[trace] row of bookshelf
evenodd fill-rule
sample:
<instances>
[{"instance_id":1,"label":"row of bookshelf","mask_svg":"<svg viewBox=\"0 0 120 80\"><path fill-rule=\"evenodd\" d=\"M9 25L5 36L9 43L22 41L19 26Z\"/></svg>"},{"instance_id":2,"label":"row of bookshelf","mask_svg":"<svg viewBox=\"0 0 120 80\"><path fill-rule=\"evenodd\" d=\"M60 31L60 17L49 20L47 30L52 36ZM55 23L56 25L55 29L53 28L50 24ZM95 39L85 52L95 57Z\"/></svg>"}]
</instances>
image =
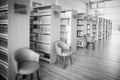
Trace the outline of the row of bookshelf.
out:
<instances>
[{"instance_id":1,"label":"row of bookshelf","mask_svg":"<svg viewBox=\"0 0 120 80\"><path fill-rule=\"evenodd\" d=\"M4 66L5 68L5 70L1 73L0 74L5 73L7 76L8 65L8 0L0 0L0 64ZM4 76L6 80L9 80L6 78L8 77L3 75Z\"/></svg>"},{"instance_id":2,"label":"row of bookshelf","mask_svg":"<svg viewBox=\"0 0 120 80\"><path fill-rule=\"evenodd\" d=\"M59 40L60 35L58 34L54 34L61 31L59 31L60 29L59 30L60 26L59 28L60 24L60 17L61 7L57 6L53 4L52 5L37 7L34 8L32 13L31 16L30 21L31 23L30 27L31 25L31 32L30 36L31 34L30 39L31 39L30 44L31 49L35 50L37 52L41 55L40 59L47 61L50 63L54 62L56 60L54 60L50 57L55 57L55 56L54 52L55 54L53 47L54 47L53 44L54 46L54 41Z\"/></svg>"},{"instance_id":3,"label":"row of bookshelf","mask_svg":"<svg viewBox=\"0 0 120 80\"><path fill-rule=\"evenodd\" d=\"M7 54L3 54L7 56L8 53L8 49L4 47L0 46L0 51L4 52L5 53Z\"/></svg>"}]
</instances>

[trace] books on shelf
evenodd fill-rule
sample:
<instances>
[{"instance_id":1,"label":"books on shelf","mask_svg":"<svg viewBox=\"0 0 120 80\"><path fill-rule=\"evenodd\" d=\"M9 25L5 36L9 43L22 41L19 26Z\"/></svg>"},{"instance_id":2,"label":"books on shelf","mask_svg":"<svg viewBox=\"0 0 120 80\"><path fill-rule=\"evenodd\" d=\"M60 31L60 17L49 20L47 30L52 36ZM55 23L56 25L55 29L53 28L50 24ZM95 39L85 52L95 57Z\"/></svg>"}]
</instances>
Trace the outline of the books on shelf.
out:
<instances>
[{"instance_id":1,"label":"books on shelf","mask_svg":"<svg viewBox=\"0 0 120 80\"><path fill-rule=\"evenodd\" d=\"M76 41L75 43L76 39L76 34L77 24L77 20L76 15L77 17L77 11L75 10L64 10L66 11L62 11L61 14L61 40L66 43L71 47L71 50L76 51Z\"/></svg>"},{"instance_id":2,"label":"books on shelf","mask_svg":"<svg viewBox=\"0 0 120 80\"><path fill-rule=\"evenodd\" d=\"M37 52L41 55L40 59L45 60L51 63L53 63L55 60L56 54L55 56L54 46L54 42L60 39L60 33L57 32L60 32L60 17L61 7L60 7L56 5L52 4L52 5L37 7L34 8L33 13L31 16L30 20L31 24L30 23L31 29L31 48Z\"/></svg>"}]
</instances>

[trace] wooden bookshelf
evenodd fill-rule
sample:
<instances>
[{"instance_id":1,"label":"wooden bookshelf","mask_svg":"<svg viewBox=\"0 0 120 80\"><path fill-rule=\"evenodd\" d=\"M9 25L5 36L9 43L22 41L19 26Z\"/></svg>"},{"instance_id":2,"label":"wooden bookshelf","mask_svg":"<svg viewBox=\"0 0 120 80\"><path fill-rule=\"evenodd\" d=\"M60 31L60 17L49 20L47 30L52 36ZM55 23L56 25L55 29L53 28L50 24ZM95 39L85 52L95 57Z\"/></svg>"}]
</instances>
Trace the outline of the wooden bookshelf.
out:
<instances>
[{"instance_id":1,"label":"wooden bookshelf","mask_svg":"<svg viewBox=\"0 0 120 80\"><path fill-rule=\"evenodd\" d=\"M93 20L92 25L92 35L94 40L97 41L98 39L98 17L94 16L92 22Z\"/></svg>"},{"instance_id":2,"label":"wooden bookshelf","mask_svg":"<svg viewBox=\"0 0 120 80\"><path fill-rule=\"evenodd\" d=\"M77 47L84 47L84 34L86 34L86 30L87 20L86 21L87 16L86 13L78 13L77 16Z\"/></svg>"},{"instance_id":3,"label":"wooden bookshelf","mask_svg":"<svg viewBox=\"0 0 120 80\"><path fill-rule=\"evenodd\" d=\"M70 46L72 51L76 51L76 35L77 31L76 33L77 29L77 11L75 10L64 10L66 11L62 11L61 14L61 40L66 43Z\"/></svg>"},{"instance_id":4,"label":"wooden bookshelf","mask_svg":"<svg viewBox=\"0 0 120 80\"><path fill-rule=\"evenodd\" d=\"M87 18L87 24L86 33L89 37L90 35L91 40L93 37L93 16L92 15L88 15Z\"/></svg>"},{"instance_id":5,"label":"wooden bookshelf","mask_svg":"<svg viewBox=\"0 0 120 80\"><path fill-rule=\"evenodd\" d=\"M98 31L98 39L101 40L103 39L103 19L101 18L99 18Z\"/></svg>"},{"instance_id":6,"label":"wooden bookshelf","mask_svg":"<svg viewBox=\"0 0 120 80\"><path fill-rule=\"evenodd\" d=\"M0 2L0 49L1 53L0 54L3 54L6 56L9 56L7 55L8 53L8 47L7 49L8 45L8 5L7 0L4 1L2 0ZM3 52L4 53L2 53L2 52Z\"/></svg>"},{"instance_id":7,"label":"wooden bookshelf","mask_svg":"<svg viewBox=\"0 0 120 80\"><path fill-rule=\"evenodd\" d=\"M5 74L6 75L3 75L6 79L7 80L8 80L7 76L4 76L7 75L7 72L6 72L8 68L8 4L7 0L0 0L0 65L3 65L5 67L6 71L2 72L0 70L0 74L6 73Z\"/></svg>"},{"instance_id":8,"label":"wooden bookshelf","mask_svg":"<svg viewBox=\"0 0 120 80\"><path fill-rule=\"evenodd\" d=\"M56 54L54 48L54 42L58 40L60 40L60 19L61 7L53 4L51 5L43 6L39 7L35 7L33 11L33 14L31 14L31 18L30 22L31 28L31 35L30 40L31 38L30 45L31 49L32 49L37 52L41 55L40 59L43 60L47 61L47 62L51 63L55 62Z\"/></svg>"}]
</instances>

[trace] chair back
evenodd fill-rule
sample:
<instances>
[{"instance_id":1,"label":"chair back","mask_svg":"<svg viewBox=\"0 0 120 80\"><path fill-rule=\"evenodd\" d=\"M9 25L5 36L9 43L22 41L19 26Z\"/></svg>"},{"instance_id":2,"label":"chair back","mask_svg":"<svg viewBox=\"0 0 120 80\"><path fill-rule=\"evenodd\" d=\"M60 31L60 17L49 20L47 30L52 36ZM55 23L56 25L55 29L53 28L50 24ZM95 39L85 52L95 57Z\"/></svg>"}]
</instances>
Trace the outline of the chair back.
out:
<instances>
[{"instance_id":1,"label":"chair back","mask_svg":"<svg viewBox=\"0 0 120 80\"><path fill-rule=\"evenodd\" d=\"M88 36L84 35L84 39L86 43L88 40L87 41L87 37Z\"/></svg>"},{"instance_id":2,"label":"chair back","mask_svg":"<svg viewBox=\"0 0 120 80\"><path fill-rule=\"evenodd\" d=\"M24 62L27 61L34 61L39 62L39 55L33 51L28 48L22 48L20 49L19 49L15 52L14 57L15 61L18 63Z\"/></svg>"},{"instance_id":3,"label":"chair back","mask_svg":"<svg viewBox=\"0 0 120 80\"><path fill-rule=\"evenodd\" d=\"M55 50L57 55L61 55L62 51L61 46L60 48L59 43L61 42L57 41L55 43Z\"/></svg>"}]
</instances>

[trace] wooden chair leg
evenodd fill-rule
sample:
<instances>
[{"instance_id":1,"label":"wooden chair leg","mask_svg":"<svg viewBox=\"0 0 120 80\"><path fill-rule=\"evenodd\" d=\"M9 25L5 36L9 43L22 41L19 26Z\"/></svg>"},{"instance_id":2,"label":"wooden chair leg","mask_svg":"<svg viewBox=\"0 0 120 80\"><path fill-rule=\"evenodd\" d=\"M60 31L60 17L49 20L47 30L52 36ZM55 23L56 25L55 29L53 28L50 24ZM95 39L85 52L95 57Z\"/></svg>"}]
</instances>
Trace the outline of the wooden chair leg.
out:
<instances>
[{"instance_id":1,"label":"wooden chair leg","mask_svg":"<svg viewBox=\"0 0 120 80\"><path fill-rule=\"evenodd\" d=\"M72 58L70 54L70 56L71 66L73 63L72 62Z\"/></svg>"},{"instance_id":2,"label":"wooden chair leg","mask_svg":"<svg viewBox=\"0 0 120 80\"><path fill-rule=\"evenodd\" d=\"M22 75L24 80L25 79L26 79L27 76L26 75Z\"/></svg>"},{"instance_id":3,"label":"wooden chair leg","mask_svg":"<svg viewBox=\"0 0 120 80\"><path fill-rule=\"evenodd\" d=\"M64 68L66 68L66 57L64 57Z\"/></svg>"},{"instance_id":4,"label":"wooden chair leg","mask_svg":"<svg viewBox=\"0 0 120 80\"><path fill-rule=\"evenodd\" d=\"M55 64L57 64L58 55L57 54Z\"/></svg>"},{"instance_id":5,"label":"wooden chair leg","mask_svg":"<svg viewBox=\"0 0 120 80\"><path fill-rule=\"evenodd\" d=\"M95 49L95 43L93 43L93 49Z\"/></svg>"},{"instance_id":6,"label":"wooden chair leg","mask_svg":"<svg viewBox=\"0 0 120 80\"><path fill-rule=\"evenodd\" d=\"M31 80L33 80L33 74L29 75L31 76Z\"/></svg>"},{"instance_id":7,"label":"wooden chair leg","mask_svg":"<svg viewBox=\"0 0 120 80\"><path fill-rule=\"evenodd\" d=\"M16 74L15 79L16 80L18 80L18 74Z\"/></svg>"},{"instance_id":8,"label":"wooden chair leg","mask_svg":"<svg viewBox=\"0 0 120 80\"><path fill-rule=\"evenodd\" d=\"M39 73L39 71L37 71L37 76L38 80L40 80Z\"/></svg>"},{"instance_id":9,"label":"wooden chair leg","mask_svg":"<svg viewBox=\"0 0 120 80\"><path fill-rule=\"evenodd\" d=\"M62 63L64 61L63 56L61 56L62 58Z\"/></svg>"}]
</instances>

